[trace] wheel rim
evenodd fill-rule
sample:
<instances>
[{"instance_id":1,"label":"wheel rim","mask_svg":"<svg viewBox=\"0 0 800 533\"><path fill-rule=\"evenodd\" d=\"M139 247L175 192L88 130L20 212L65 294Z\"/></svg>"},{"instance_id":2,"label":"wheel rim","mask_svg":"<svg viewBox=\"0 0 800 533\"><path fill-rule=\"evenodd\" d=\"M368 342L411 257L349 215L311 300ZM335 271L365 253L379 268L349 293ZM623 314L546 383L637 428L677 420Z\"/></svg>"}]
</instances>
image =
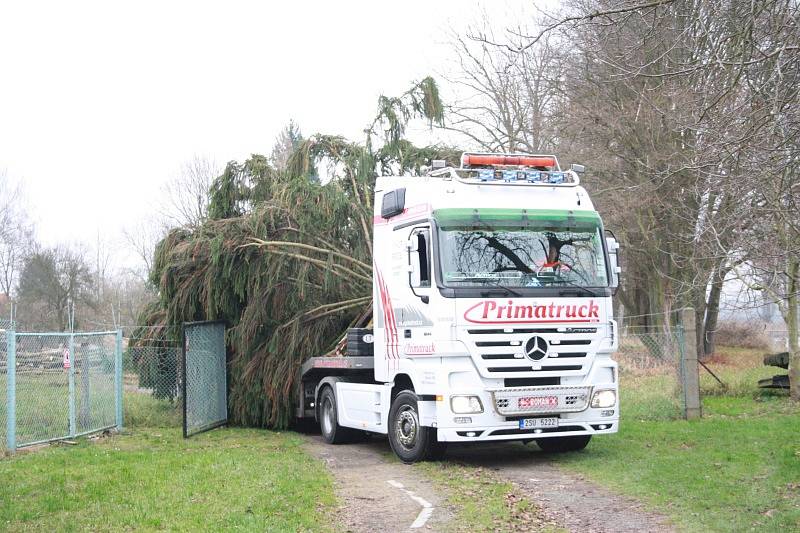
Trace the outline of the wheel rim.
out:
<instances>
[{"instance_id":1,"label":"wheel rim","mask_svg":"<svg viewBox=\"0 0 800 533\"><path fill-rule=\"evenodd\" d=\"M332 433L334 424L333 419L334 414L333 411L333 406L330 398L325 398L322 409L322 430L325 435L329 435Z\"/></svg>"},{"instance_id":2,"label":"wheel rim","mask_svg":"<svg viewBox=\"0 0 800 533\"><path fill-rule=\"evenodd\" d=\"M419 431L419 423L417 414L414 408L409 405L403 405L399 410L395 422L395 434L397 442L404 448L408 450L412 449L416 444Z\"/></svg>"}]
</instances>

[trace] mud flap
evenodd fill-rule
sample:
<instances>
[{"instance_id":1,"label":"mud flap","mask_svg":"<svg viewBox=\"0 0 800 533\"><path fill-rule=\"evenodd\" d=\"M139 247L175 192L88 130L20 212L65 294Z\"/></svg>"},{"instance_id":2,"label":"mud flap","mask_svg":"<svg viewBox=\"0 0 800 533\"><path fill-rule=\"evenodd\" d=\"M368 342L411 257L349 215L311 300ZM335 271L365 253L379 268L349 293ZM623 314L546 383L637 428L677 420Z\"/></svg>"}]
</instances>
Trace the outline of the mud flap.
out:
<instances>
[{"instance_id":1,"label":"mud flap","mask_svg":"<svg viewBox=\"0 0 800 533\"><path fill-rule=\"evenodd\" d=\"M418 401L418 408L420 420L420 425L424 426L433 427L437 427L437 402L433 399L429 399L429 395L425 395L423 400Z\"/></svg>"}]
</instances>

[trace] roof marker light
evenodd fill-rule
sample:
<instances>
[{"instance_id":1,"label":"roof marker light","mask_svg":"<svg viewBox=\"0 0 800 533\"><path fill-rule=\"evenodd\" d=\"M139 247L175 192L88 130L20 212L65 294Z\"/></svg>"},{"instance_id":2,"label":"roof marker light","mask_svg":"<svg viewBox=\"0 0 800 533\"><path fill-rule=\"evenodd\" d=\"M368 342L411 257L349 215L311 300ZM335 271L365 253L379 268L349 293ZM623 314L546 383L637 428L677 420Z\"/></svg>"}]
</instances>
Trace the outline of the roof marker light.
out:
<instances>
[{"instance_id":1,"label":"roof marker light","mask_svg":"<svg viewBox=\"0 0 800 533\"><path fill-rule=\"evenodd\" d=\"M539 171L532 171L528 170L530 171L525 171L525 174L527 181L533 183L542 181L541 172Z\"/></svg>"},{"instance_id":2,"label":"roof marker light","mask_svg":"<svg viewBox=\"0 0 800 533\"><path fill-rule=\"evenodd\" d=\"M492 169L479 169L478 172L478 176L481 182L482 181L492 181L494 178L494 170Z\"/></svg>"}]
</instances>

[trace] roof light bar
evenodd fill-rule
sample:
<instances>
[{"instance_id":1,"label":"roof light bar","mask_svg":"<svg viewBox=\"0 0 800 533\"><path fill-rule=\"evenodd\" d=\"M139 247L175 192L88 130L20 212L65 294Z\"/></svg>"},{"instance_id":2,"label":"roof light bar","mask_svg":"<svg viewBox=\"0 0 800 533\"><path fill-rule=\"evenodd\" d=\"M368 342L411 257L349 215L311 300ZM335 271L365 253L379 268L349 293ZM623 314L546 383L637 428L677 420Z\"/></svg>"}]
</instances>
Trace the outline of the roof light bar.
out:
<instances>
[{"instance_id":1,"label":"roof light bar","mask_svg":"<svg viewBox=\"0 0 800 533\"><path fill-rule=\"evenodd\" d=\"M464 153L461 159L462 168L478 166L511 165L533 167L540 167L552 169L557 167L556 157L552 156L516 155L506 154L486 154Z\"/></svg>"}]
</instances>

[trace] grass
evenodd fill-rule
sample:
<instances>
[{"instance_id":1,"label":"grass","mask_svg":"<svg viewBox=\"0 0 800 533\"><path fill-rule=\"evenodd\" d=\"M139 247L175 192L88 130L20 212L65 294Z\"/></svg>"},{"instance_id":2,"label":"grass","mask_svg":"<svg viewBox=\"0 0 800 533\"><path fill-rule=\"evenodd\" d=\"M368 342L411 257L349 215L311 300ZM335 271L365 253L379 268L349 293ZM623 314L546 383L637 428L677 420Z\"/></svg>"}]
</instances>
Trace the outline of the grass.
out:
<instances>
[{"instance_id":1,"label":"grass","mask_svg":"<svg viewBox=\"0 0 800 533\"><path fill-rule=\"evenodd\" d=\"M800 530L800 410L783 394L760 391L756 386L757 379L779 373L780 369L761 366L761 351L725 348L708 364L727 386L722 387L701 368L704 418L692 421L675 420L660 410L673 404L673 379L664 373L630 371L621 373L621 426L619 434L594 439L586 452L559 457L561 464L617 491L642 499L669 516L684 531L781 531Z\"/></svg>"},{"instance_id":2,"label":"grass","mask_svg":"<svg viewBox=\"0 0 800 533\"><path fill-rule=\"evenodd\" d=\"M500 480L491 472L483 468L472 468L447 461L416 464L415 468L422 471L448 498L448 502L457 512L452 529L458 531L535 531L553 532L562 530L544 517L538 507L528 499L519 495L517 490L512 483Z\"/></svg>"},{"instance_id":3,"label":"grass","mask_svg":"<svg viewBox=\"0 0 800 533\"><path fill-rule=\"evenodd\" d=\"M182 426L182 413L180 407L180 400L173 401L156 399L149 394L125 392L123 401L124 411L124 425L134 427L147 427L152 428L156 427L173 428Z\"/></svg>"},{"instance_id":4,"label":"grass","mask_svg":"<svg viewBox=\"0 0 800 533\"><path fill-rule=\"evenodd\" d=\"M334 504L331 479L322 466L301 450L302 439L294 434L242 429L220 429L184 441L178 428L136 428L125 434L92 442L82 439L77 446L53 446L0 461L0 529L19 531L115 531L134 530L211 531L235 529L249 531L316 531L328 529L327 509Z\"/></svg>"}]
</instances>

